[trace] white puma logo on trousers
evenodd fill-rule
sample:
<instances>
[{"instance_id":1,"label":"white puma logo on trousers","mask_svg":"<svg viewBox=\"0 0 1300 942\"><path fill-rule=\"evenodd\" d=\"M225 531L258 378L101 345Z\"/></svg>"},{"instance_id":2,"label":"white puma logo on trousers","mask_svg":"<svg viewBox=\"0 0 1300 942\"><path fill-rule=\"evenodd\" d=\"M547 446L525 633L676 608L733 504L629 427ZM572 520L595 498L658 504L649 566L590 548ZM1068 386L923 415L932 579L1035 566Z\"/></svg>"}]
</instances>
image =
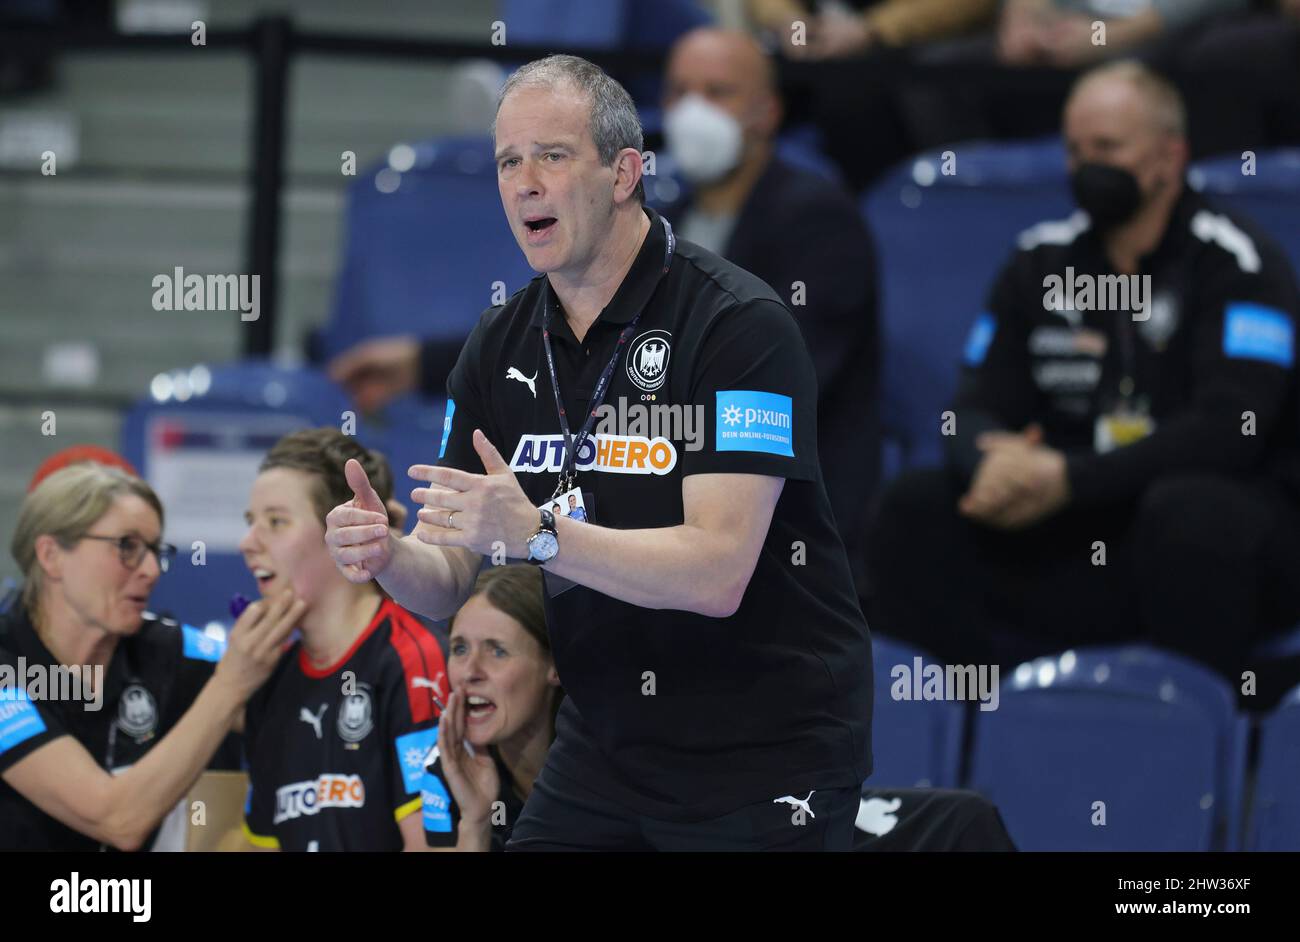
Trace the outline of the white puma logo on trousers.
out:
<instances>
[{"instance_id":1,"label":"white puma logo on trousers","mask_svg":"<svg viewBox=\"0 0 1300 942\"><path fill-rule=\"evenodd\" d=\"M804 799L798 799L792 796L786 796L774 799L773 803L787 803L794 807L800 808L807 813L810 817L815 818L815 814L810 807L809 802L815 790L809 792L808 796Z\"/></svg>"}]
</instances>

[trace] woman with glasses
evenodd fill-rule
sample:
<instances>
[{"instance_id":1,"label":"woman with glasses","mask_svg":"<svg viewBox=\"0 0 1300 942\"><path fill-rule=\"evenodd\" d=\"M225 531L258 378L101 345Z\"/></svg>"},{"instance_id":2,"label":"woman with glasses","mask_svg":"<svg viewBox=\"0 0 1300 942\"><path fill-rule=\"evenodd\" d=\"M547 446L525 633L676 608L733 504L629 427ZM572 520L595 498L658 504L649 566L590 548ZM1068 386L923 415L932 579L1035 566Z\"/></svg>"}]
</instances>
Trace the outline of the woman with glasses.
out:
<instances>
[{"instance_id":1,"label":"woman with glasses","mask_svg":"<svg viewBox=\"0 0 1300 942\"><path fill-rule=\"evenodd\" d=\"M116 468L81 463L50 475L24 499L10 549L25 578L21 601L0 619L0 850L136 850L149 844L160 822L194 783L225 736L242 723L244 704L268 676L303 608L289 590L249 607L234 625L227 648L191 627L169 627L145 615L150 591L175 555L175 548L161 542L164 510L148 484Z\"/></svg>"}]
</instances>

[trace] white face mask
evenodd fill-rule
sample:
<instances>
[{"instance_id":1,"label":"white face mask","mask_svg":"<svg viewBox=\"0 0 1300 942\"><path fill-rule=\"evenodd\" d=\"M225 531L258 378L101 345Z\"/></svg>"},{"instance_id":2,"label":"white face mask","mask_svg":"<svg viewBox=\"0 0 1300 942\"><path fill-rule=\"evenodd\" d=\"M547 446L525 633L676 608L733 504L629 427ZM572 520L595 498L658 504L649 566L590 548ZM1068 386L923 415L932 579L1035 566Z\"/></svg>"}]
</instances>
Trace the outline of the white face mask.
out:
<instances>
[{"instance_id":1,"label":"white face mask","mask_svg":"<svg viewBox=\"0 0 1300 942\"><path fill-rule=\"evenodd\" d=\"M684 97L667 112L664 118L664 131L670 153L686 179L697 184L712 182L722 177L739 163L742 151L743 137L741 125L732 115L698 95L691 94Z\"/></svg>"}]
</instances>

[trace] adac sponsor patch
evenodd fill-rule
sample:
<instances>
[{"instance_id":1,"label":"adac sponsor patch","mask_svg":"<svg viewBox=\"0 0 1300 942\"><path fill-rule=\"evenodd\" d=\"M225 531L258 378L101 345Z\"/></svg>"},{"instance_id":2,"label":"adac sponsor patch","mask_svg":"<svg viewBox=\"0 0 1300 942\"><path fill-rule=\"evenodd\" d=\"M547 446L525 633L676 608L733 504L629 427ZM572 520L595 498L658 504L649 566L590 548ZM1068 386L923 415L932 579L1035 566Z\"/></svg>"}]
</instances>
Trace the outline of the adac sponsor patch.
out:
<instances>
[{"instance_id":1,"label":"adac sponsor patch","mask_svg":"<svg viewBox=\"0 0 1300 942\"><path fill-rule=\"evenodd\" d=\"M671 441L663 437L649 438L642 436L596 434L588 437L577 451L576 466L577 471L592 470L609 473L662 475L670 472L677 462L677 450ZM563 465L565 447L563 435L523 435L519 439L509 465L515 470L527 472L559 472Z\"/></svg>"},{"instance_id":2,"label":"adac sponsor patch","mask_svg":"<svg viewBox=\"0 0 1300 942\"><path fill-rule=\"evenodd\" d=\"M183 655L187 658L215 663L219 661L224 654L227 646L226 641L209 635L196 627L186 624L181 624L183 643Z\"/></svg>"},{"instance_id":3,"label":"adac sponsor patch","mask_svg":"<svg viewBox=\"0 0 1300 942\"><path fill-rule=\"evenodd\" d=\"M1294 360L1294 326L1292 321L1282 310L1251 302L1230 302L1225 309L1223 344L1224 355L1233 358L1254 359L1272 363L1287 368L1292 367Z\"/></svg>"},{"instance_id":4,"label":"adac sponsor patch","mask_svg":"<svg viewBox=\"0 0 1300 942\"><path fill-rule=\"evenodd\" d=\"M981 312L974 323L968 336L963 356L964 362L970 366L979 366L983 361L996 332L996 320L990 312Z\"/></svg>"},{"instance_id":5,"label":"adac sponsor patch","mask_svg":"<svg viewBox=\"0 0 1300 942\"><path fill-rule=\"evenodd\" d=\"M46 731L46 726L38 710L22 687L5 687L0 689L0 755L31 738Z\"/></svg>"},{"instance_id":6,"label":"adac sponsor patch","mask_svg":"<svg viewBox=\"0 0 1300 942\"><path fill-rule=\"evenodd\" d=\"M402 771L404 786L408 794L419 792L424 774L426 756L437 742L438 728L435 726L429 729L412 732L398 737L394 740L397 760Z\"/></svg>"},{"instance_id":7,"label":"adac sponsor patch","mask_svg":"<svg viewBox=\"0 0 1300 942\"><path fill-rule=\"evenodd\" d=\"M426 770L423 775L421 792L423 828L430 833L448 833L452 832L451 798L444 782L434 771Z\"/></svg>"},{"instance_id":8,"label":"adac sponsor patch","mask_svg":"<svg viewBox=\"0 0 1300 942\"><path fill-rule=\"evenodd\" d=\"M439 460L444 457L446 448L449 440L455 408L454 400L448 398L443 424L441 440L438 455Z\"/></svg>"},{"instance_id":9,"label":"adac sponsor patch","mask_svg":"<svg viewBox=\"0 0 1300 942\"><path fill-rule=\"evenodd\" d=\"M791 397L770 392L747 390L724 390L716 392L715 450L720 451L751 451L793 457L793 405Z\"/></svg>"}]
</instances>

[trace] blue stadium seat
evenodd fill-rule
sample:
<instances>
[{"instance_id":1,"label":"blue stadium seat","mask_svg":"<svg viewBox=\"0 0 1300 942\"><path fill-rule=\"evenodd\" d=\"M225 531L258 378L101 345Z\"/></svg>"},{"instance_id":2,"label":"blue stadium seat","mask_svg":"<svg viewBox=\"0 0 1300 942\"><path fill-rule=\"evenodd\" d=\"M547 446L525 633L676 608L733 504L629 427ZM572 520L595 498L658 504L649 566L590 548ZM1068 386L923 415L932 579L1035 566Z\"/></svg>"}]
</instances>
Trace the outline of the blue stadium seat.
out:
<instances>
[{"instance_id":1,"label":"blue stadium seat","mask_svg":"<svg viewBox=\"0 0 1300 942\"><path fill-rule=\"evenodd\" d=\"M1260 722L1259 754L1253 807L1246 849L1262 851L1300 851L1300 686L1285 696L1277 709Z\"/></svg>"},{"instance_id":2,"label":"blue stadium seat","mask_svg":"<svg viewBox=\"0 0 1300 942\"><path fill-rule=\"evenodd\" d=\"M280 436L299 429L325 425L340 427L349 404L341 390L317 371L284 369L259 361L181 370L155 380L153 394L130 409L124 419L121 452L159 492L166 514L165 538L180 548L174 567L157 582L150 607L196 626L229 620L229 601L235 592L256 598L256 587L237 550L250 488L262 456ZM359 417L357 438L368 445L377 436Z\"/></svg>"},{"instance_id":3,"label":"blue stadium seat","mask_svg":"<svg viewBox=\"0 0 1300 942\"><path fill-rule=\"evenodd\" d=\"M509 42L524 45L553 46L559 51L571 50L580 55L585 50L616 51L622 49L666 52L677 38L692 29L713 22L713 16L694 0L657 0L653 4L635 0L502 0L501 19L507 26ZM644 129L649 133L658 133L661 117L658 106L661 95L661 76L654 73L621 73L615 69L614 76L624 84L638 107Z\"/></svg>"},{"instance_id":4,"label":"blue stadium seat","mask_svg":"<svg viewBox=\"0 0 1300 942\"><path fill-rule=\"evenodd\" d=\"M1058 137L1047 140L1010 143L974 143L954 147L956 173L945 175L942 152L922 155L892 171L868 191L861 205L877 242L882 342L882 416L885 428L884 475L886 479L904 468L935 466L942 462L941 413L952 403L961 353L969 328L984 305L991 284L1014 247L1017 234L1044 218L1065 217L1073 210L1064 171L1064 153Z\"/></svg>"},{"instance_id":5,"label":"blue stadium seat","mask_svg":"<svg viewBox=\"0 0 1300 942\"><path fill-rule=\"evenodd\" d=\"M414 145L397 145L383 164L371 168L350 187L345 225L346 243L331 318L313 342L313 360L325 360L365 338L408 333L448 340L464 339L486 307L521 288L533 275L509 228L500 199L490 137L478 135L425 141Z\"/></svg>"},{"instance_id":6,"label":"blue stadium seat","mask_svg":"<svg viewBox=\"0 0 1300 942\"><path fill-rule=\"evenodd\" d=\"M934 659L918 649L873 633L874 697L873 724L873 772L868 781L873 786L922 787L955 787L959 777L965 712L963 704L939 700L895 700L890 694L895 681L891 673L896 665L906 666L910 675L915 672L916 658L922 658L922 664L934 663Z\"/></svg>"},{"instance_id":7,"label":"blue stadium seat","mask_svg":"<svg viewBox=\"0 0 1300 942\"><path fill-rule=\"evenodd\" d=\"M1023 664L1003 684L999 709L979 715L973 744L971 786L997 804L1018 846L1024 850L1103 850L1150 851L1236 849L1248 721L1236 712L1234 692L1223 679L1186 658L1141 646L1077 650ZM1105 826L1094 825L1095 802L1104 802Z\"/></svg>"}]
</instances>

